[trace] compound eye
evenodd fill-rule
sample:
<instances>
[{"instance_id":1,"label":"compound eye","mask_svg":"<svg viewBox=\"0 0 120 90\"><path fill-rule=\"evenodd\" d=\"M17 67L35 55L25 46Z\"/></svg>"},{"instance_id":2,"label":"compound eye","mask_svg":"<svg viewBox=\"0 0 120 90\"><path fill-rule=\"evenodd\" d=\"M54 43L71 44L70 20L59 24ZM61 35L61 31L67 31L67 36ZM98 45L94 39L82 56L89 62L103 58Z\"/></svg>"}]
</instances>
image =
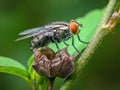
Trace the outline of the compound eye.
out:
<instances>
[{"instance_id":1,"label":"compound eye","mask_svg":"<svg viewBox=\"0 0 120 90\"><path fill-rule=\"evenodd\" d=\"M79 25L74 21L71 21L69 25L70 29L73 34L78 34L79 32L79 28L78 30Z\"/></svg>"}]
</instances>

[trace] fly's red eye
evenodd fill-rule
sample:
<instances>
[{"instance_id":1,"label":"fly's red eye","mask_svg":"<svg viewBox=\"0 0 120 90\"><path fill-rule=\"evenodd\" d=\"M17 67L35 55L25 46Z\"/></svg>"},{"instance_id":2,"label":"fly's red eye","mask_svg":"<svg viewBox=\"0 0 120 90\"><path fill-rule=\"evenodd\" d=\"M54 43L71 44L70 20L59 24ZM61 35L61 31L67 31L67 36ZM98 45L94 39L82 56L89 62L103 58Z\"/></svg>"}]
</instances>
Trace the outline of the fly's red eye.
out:
<instances>
[{"instance_id":1,"label":"fly's red eye","mask_svg":"<svg viewBox=\"0 0 120 90\"><path fill-rule=\"evenodd\" d=\"M79 26L75 21L71 21L69 25L70 29L73 34L77 34L79 32L78 28Z\"/></svg>"}]
</instances>

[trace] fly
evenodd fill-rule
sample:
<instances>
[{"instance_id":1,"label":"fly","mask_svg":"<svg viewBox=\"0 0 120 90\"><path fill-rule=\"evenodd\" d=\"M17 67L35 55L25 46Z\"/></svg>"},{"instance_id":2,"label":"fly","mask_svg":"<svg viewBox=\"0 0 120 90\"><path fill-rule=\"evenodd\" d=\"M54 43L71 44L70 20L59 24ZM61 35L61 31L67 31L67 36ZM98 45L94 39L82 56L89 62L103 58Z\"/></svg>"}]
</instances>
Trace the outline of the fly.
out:
<instances>
[{"instance_id":1,"label":"fly","mask_svg":"<svg viewBox=\"0 0 120 90\"><path fill-rule=\"evenodd\" d=\"M62 42L66 45L68 45L65 41L69 39L70 38L72 38L72 45L77 52L79 52L79 50L75 47L74 43L74 39L73 35L77 35L79 41L86 44L89 42L85 42L80 39L79 35L80 29L79 31L79 26L82 27L82 24L77 23L75 20L71 20L70 22L53 22L44 26L40 27L27 30L20 33L18 34L21 35L25 35L22 37L17 39L16 41L23 40L23 39L32 38L31 43L32 49L35 49L40 47L47 46L50 42L55 43L56 47L57 47L58 51L60 50L58 44L59 42L64 41Z\"/></svg>"}]
</instances>

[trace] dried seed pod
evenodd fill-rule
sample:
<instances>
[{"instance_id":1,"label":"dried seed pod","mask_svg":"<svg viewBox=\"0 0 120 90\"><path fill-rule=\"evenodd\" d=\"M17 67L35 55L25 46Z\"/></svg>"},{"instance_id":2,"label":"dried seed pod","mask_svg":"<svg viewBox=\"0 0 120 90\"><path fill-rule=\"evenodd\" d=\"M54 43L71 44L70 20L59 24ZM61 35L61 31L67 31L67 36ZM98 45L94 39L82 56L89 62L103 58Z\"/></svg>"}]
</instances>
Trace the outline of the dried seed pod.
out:
<instances>
[{"instance_id":1,"label":"dried seed pod","mask_svg":"<svg viewBox=\"0 0 120 90\"><path fill-rule=\"evenodd\" d=\"M68 76L72 73L73 73L74 69L74 59L75 57L74 56L70 56L68 52L67 53L67 48L62 49L61 51L57 53L56 52L56 57L57 59L58 57L60 61L61 61L61 63L62 65L60 70L57 76L63 78L67 77ZM59 53L60 53L60 54L62 58L62 60L59 58L59 57Z\"/></svg>"},{"instance_id":2,"label":"dried seed pod","mask_svg":"<svg viewBox=\"0 0 120 90\"><path fill-rule=\"evenodd\" d=\"M40 74L44 75L50 78L58 76L59 77L64 78L71 74L74 70L74 63L73 59L74 61L74 56L70 56L67 51L67 48L65 48L55 54L53 50L49 48L44 48L46 49L43 49L40 51L36 49L35 51L34 49L34 57L35 61L33 65L33 67L36 71L37 72ZM61 55L61 58L58 56Z\"/></svg>"}]
</instances>

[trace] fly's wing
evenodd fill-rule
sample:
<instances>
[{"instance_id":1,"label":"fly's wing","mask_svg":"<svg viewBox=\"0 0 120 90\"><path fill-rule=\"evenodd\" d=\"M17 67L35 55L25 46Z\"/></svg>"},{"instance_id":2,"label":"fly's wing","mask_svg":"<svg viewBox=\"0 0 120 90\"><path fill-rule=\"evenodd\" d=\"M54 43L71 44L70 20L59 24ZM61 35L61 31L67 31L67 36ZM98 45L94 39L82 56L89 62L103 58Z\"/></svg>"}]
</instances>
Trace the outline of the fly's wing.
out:
<instances>
[{"instance_id":1,"label":"fly's wing","mask_svg":"<svg viewBox=\"0 0 120 90\"><path fill-rule=\"evenodd\" d=\"M52 30L56 28L59 28L61 26L67 26L69 24L66 22L53 22L44 26L30 29L24 31L18 34L20 35L24 35L36 33L41 33L43 29L44 30L45 29Z\"/></svg>"},{"instance_id":2,"label":"fly's wing","mask_svg":"<svg viewBox=\"0 0 120 90\"><path fill-rule=\"evenodd\" d=\"M61 30L67 27L68 29L68 23L64 22L54 22L52 23L51 23L41 27L30 29L27 30L20 33L18 34L20 35L24 35L24 36L17 39L15 40L17 41L29 38L33 37L37 35L44 34L42 33L52 32L52 30L55 30L60 29L58 30L62 29Z\"/></svg>"},{"instance_id":3,"label":"fly's wing","mask_svg":"<svg viewBox=\"0 0 120 90\"><path fill-rule=\"evenodd\" d=\"M46 32L49 32L50 30L42 28L34 28L36 29L32 29L25 31L24 31L18 34L21 35L25 35L15 40L16 41L17 41L29 38L34 37L34 36L42 34Z\"/></svg>"},{"instance_id":4,"label":"fly's wing","mask_svg":"<svg viewBox=\"0 0 120 90\"><path fill-rule=\"evenodd\" d=\"M37 33L45 27L36 27L38 28L34 28L26 30L18 34L21 35L25 35L30 34Z\"/></svg>"},{"instance_id":5,"label":"fly's wing","mask_svg":"<svg viewBox=\"0 0 120 90\"><path fill-rule=\"evenodd\" d=\"M25 39L30 38L38 34L35 34L37 33L33 34L29 34L19 38L14 41L17 41Z\"/></svg>"}]
</instances>

